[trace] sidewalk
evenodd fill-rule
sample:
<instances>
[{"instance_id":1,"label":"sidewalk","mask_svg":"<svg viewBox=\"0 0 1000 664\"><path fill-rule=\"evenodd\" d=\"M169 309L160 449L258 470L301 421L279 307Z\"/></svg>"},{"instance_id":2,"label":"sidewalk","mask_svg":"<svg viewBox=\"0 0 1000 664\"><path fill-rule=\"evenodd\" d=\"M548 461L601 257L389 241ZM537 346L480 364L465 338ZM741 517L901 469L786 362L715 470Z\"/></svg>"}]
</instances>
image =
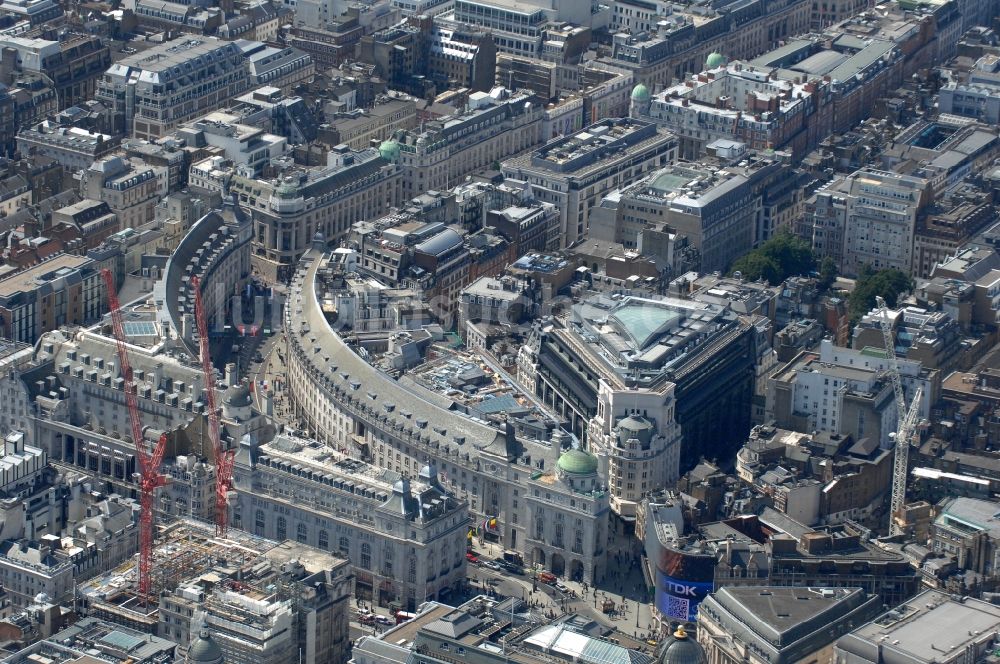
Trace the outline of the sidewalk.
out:
<instances>
[{"instance_id":1,"label":"sidewalk","mask_svg":"<svg viewBox=\"0 0 1000 664\"><path fill-rule=\"evenodd\" d=\"M632 539L619 536L609 547L608 576L594 588L586 584L562 579L558 580L577 595L564 595L552 586L539 582L533 585L533 572L530 564L524 568L526 573L523 577L504 572L497 572L508 582L517 583L524 592L523 598L541 603L537 608L543 614L579 613L615 629L622 635L644 643L656 629L651 614L647 588L638 558L632 557ZM480 544L478 538L473 538L471 550L481 560L502 559L504 549L501 544L488 542ZM616 611L612 614L604 614L600 605L607 599L614 601ZM469 563L469 578L485 576L479 567ZM516 592L507 593L516 596Z\"/></svg>"}]
</instances>

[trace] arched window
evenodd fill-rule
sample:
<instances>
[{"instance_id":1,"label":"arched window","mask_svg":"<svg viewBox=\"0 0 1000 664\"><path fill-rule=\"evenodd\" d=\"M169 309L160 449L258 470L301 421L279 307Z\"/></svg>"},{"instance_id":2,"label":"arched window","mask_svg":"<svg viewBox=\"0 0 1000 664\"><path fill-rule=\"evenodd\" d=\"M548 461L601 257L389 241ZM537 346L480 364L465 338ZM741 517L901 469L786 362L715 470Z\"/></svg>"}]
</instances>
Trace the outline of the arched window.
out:
<instances>
[{"instance_id":1,"label":"arched window","mask_svg":"<svg viewBox=\"0 0 1000 664\"><path fill-rule=\"evenodd\" d=\"M359 563L360 567L364 569L371 569L371 546L367 543L363 543L361 546L360 560Z\"/></svg>"},{"instance_id":2,"label":"arched window","mask_svg":"<svg viewBox=\"0 0 1000 664\"><path fill-rule=\"evenodd\" d=\"M305 524L300 523L297 527L297 541L304 544L307 540L308 535L307 528Z\"/></svg>"},{"instance_id":3,"label":"arched window","mask_svg":"<svg viewBox=\"0 0 1000 664\"><path fill-rule=\"evenodd\" d=\"M320 549L327 550L329 547L329 536L327 530L320 530L318 534L318 540L317 544Z\"/></svg>"},{"instance_id":4,"label":"arched window","mask_svg":"<svg viewBox=\"0 0 1000 664\"><path fill-rule=\"evenodd\" d=\"M350 543L349 538L345 536L339 537L339 550L341 554L345 557L349 557Z\"/></svg>"},{"instance_id":5,"label":"arched window","mask_svg":"<svg viewBox=\"0 0 1000 664\"><path fill-rule=\"evenodd\" d=\"M278 517L276 524L276 539L280 541L280 540L284 540L287 536L287 523L285 517Z\"/></svg>"}]
</instances>

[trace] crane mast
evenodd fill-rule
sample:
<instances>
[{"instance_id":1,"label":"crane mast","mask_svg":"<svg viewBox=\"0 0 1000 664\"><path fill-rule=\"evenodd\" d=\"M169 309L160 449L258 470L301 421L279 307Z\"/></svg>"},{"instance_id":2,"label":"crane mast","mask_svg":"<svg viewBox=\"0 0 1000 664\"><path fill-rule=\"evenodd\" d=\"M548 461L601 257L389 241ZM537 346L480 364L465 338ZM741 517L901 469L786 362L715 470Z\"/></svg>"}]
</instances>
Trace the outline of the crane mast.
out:
<instances>
[{"instance_id":1,"label":"crane mast","mask_svg":"<svg viewBox=\"0 0 1000 664\"><path fill-rule=\"evenodd\" d=\"M114 337L122 376L124 383L123 387L139 469L140 505L140 534L138 588L139 595L148 602L151 589L154 513L153 501L156 488L166 485L166 478L159 472L166 449L167 435L163 433L150 452L143 436L143 430L138 407L133 371L129 362L123 320L113 274L107 269L101 269L101 275L106 287Z\"/></svg>"},{"instance_id":2,"label":"crane mast","mask_svg":"<svg viewBox=\"0 0 1000 664\"><path fill-rule=\"evenodd\" d=\"M195 304L195 314L199 335L199 350L204 380L209 422L209 432L214 452L216 471L216 493L215 504L216 534L221 537L225 537L228 527L228 513L227 494L231 485L234 460L233 451L225 449L222 444L219 419L215 395L212 366L209 348L209 337L201 290L201 282L197 276L192 276L189 286L194 290Z\"/></svg>"},{"instance_id":3,"label":"crane mast","mask_svg":"<svg viewBox=\"0 0 1000 664\"><path fill-rule=\"evenodd\" d=\"M890 535L902 534L900 527L895 518L901 514L905 506L909 447L916 431L917 421L922 394L922 388L918 386L911 404L907 407L895 351L895 343L887 306L884 298L877 296L876 303L879 310L879 318L896 403L898 424L895 438L890 508Z\"/></svg>"}]
</instances>

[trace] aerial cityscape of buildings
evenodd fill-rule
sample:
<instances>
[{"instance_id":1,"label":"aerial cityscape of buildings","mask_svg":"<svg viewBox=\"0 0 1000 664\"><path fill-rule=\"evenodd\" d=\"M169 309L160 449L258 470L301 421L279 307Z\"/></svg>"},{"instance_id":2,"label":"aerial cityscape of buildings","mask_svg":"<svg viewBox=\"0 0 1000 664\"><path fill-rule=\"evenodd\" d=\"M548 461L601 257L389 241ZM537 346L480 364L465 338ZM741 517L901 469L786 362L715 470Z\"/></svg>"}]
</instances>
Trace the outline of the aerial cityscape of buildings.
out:
<instances>
[{"instance_id":1,"label":"aerial cityscape of buildings","mask_svg":"<svg viewBox=\"0 0 1000 664\"><path fill-rule=\"evenodd\" d=\"M993 664L1000 661L1000 0L188 0L0 0L0 661L15 664L862 664Z\"/></svg>"}]
</instances>

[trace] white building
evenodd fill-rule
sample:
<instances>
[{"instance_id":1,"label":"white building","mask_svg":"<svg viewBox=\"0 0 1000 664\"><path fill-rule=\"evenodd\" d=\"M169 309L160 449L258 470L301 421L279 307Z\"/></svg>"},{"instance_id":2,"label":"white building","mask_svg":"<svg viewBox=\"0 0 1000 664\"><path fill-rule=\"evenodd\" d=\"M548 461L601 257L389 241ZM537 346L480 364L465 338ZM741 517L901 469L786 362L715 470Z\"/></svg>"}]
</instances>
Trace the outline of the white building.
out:
<instances>
[{"instance_id":1,"label":"white building","mask_svg":"<svg viewBox=\"0 0 1000 664\"><path fill-rule=\"evenodd\" d=\"M433 466L424 467L412 481L402 474L373 466L336 452L320 442L283 436L260 446L247 437L241 445L234 470L234 485L239 496L233 514L233 525L279 541L289 538L328 551L333 551L350 560L354 570L356 596L384 607L396 601L412 610L425 600L442 598L460 590L466 575L465 543L470 524L467 505L451 496L440 484Z\"/></svg>"},{"instance_id":2,"label":"white building","mask_svg":"<svg viewBox=\"0 0 1000 664\"><path fill-rule=\"evenodd\" d=\"M914 236L918 217L931 198L929 180L920 177L864 168L842 180L818 191L812 217L813 243L820 255L832 257L837 262L841 273L856 276L865 265L877 270L892 268L911 274L915 268L913 260Z\"/></svg>"},{"instance_id":3,"label":"white building","mask_svg":"<svg viewBox=\"0 0 1000 664\"><path fill-rule=\"evenodd\" d=\"M539 201L555 204L561 213L557 246L567 247L588 234L590 209L599 203L603 197L613 189L631 184L649 172L675 161L677 154L677 142L674 135L647 121L624 118L602 120L566 137L554 139L535 151L512 158L502 163L504 177L525 182Z\"/></svg>"},{"instance_id":4,"label":"white building","mask_svg":"<svg viewBox=\"0 0 1000 664\"><path fill-rule=\"evenodd\" d=\"M985 124L994 125L1000 123L1000 57L991 54L987 54L978 59L965 80L950 80L938 91L938 109L940 113L974 118Z\"/></svg>"},{"instance_id":5,"label":"white building","mask_svg":"<svg viewBox=\"0 0 1000 664\"><path fill-rule=\"evenodd\" d=\"M217 110L182 127L176 134L187 140L189 145L204 145L214 147L222 151L222 156L235 164L249 167L255 175L259 175L264 166L270 163L273 158L280 156L289 151L287 138L269 133L258 127L241 124L239 116Z\"/></svg>"},{"instance_id":6,"label":"white building","mask_svg":"<svg viewBox=\"0 0 1000 664\"><path fill-rule=\"evenodd\" d=\"M510 421L502 429L442 406L441 399L418 391L419 386L404 386L361 359L331 326L325 314L333 304L324 275L330 272L328 258L313 250L306 255L293 281L284 316L288 333L288 383L296 414L305 421L310 432L327 445L407 477L416 477L428 463L434 464L442 488L468 504L476 525L484 525L483 536L544 565L555 565L553 573L572 573L589 582L604 577L608 502L603 480L595 476L589 464L569 469L570 475L560 474L558 463L565 439L554 433L551 443L517 438ZM563 523L561 534L552 523Z\"/></svg>"},{"instance_id":7,"label":"white building","mask_svg":"<svg viewBox=\"0 0 1000 664\"><path fill-rule=\"evenodd\" d=\"M116 129L137 138L156 140L181 123L218 108L234 97L245 92L250 84L250 76L244 62L244 56L237 43L204 36L184 36L122 59L111 66L99 83L95 98L112 108Z\"/></svg>"}]
</instances>

